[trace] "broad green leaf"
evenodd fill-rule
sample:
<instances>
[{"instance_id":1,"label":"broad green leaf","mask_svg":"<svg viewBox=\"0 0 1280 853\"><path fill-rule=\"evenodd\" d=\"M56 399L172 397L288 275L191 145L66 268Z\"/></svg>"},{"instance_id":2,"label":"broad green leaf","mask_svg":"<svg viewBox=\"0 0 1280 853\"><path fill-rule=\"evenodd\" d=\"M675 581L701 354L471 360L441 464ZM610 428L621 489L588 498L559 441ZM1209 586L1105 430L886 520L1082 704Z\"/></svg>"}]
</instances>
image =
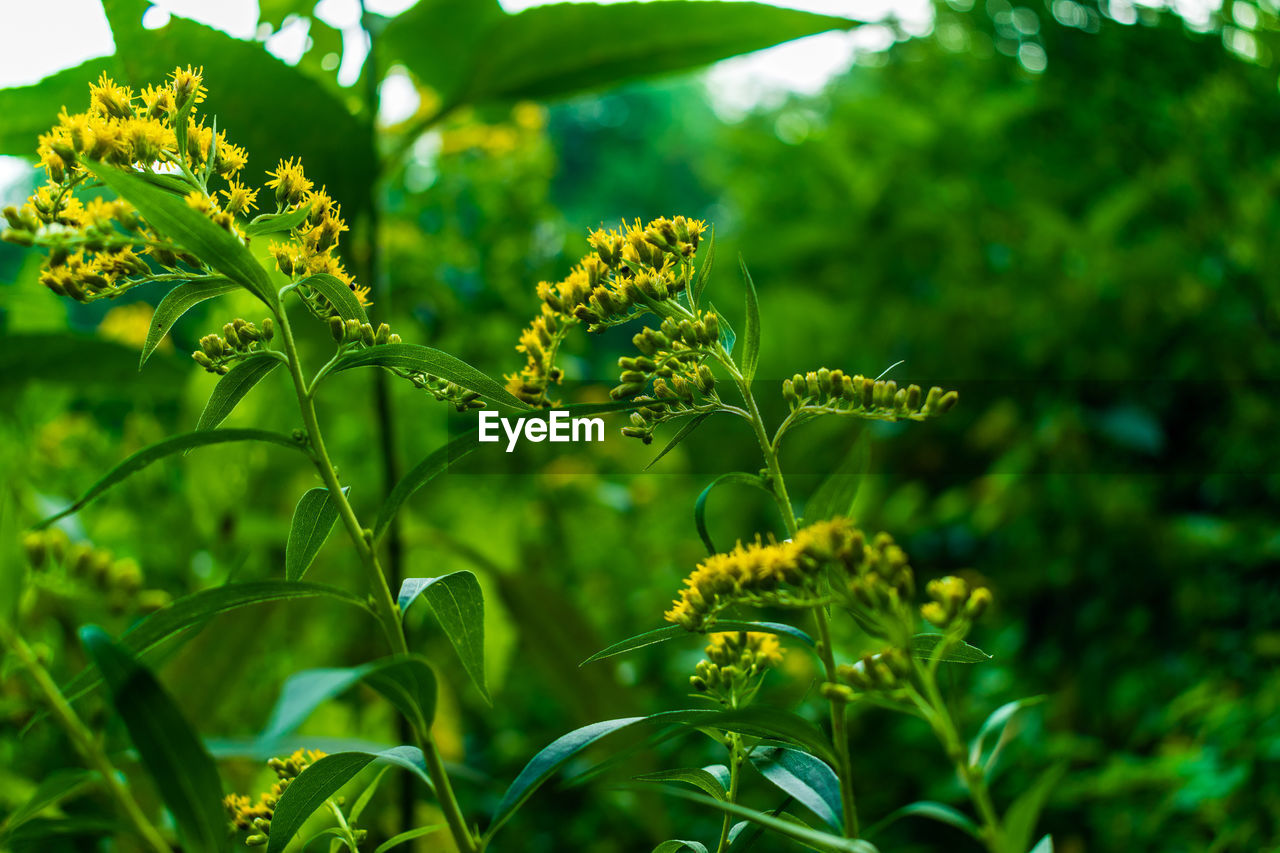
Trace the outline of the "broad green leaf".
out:
<instances>
[{"instance_id":1,"label":"broad green leaf","mask_svg":"<svg viewBox=\"0 0 1280 853\"><path fill-rule=\"evenodd\" d=\"M733 710L716 711L705 717L700 717L689 723L700 728L717 728L755 737L777 739L790 742L802 747L808 752L832 764L836 760L831 743L825 734L814 725L793 713L775 707L755 705Z\"/></svg>"},{"instance_id":2,"label":"broad green leaf","mask_svg":"<svg viewBox=\"0 0 1280 853\"><path fill-rule=\"evenodd\" d=\"M384 853L408 842L420 838L444 828L444 824L436 824L416 828L397 834L381 844L375 849L374 853Z\"/></svg>"},{"instance_id":3,"label":"broad green leaf","mask_svg":"<svg viewBox=\"0 0 1280 853\"><path fill-rule=\"evenodd\" d=\"M713 267L715 256L715 233L714 226L711 227L707 250L700 266L693 287L692 296L693 308L699 303L707 285Z\"/></svg>"},{"instance_id":4,"label":"broad green leaf","mask_svg":"<svg viewBox=\"0 0 1280 853\"><path fill-rule=\"evenodd\" d=\"M436 684L434 674L425 659L415 655L384 658L358 667L313 669L293 674L285 683L260 738L264 740L277 739L292 733L319 705L344 693L359 683L364 682L387 698L422 734L428 732L434 716L436 699Z\"/></svg>"},{"instance_id":5,"label":"broad green leaf","mask_svg":"<svg viewBox=\"0 0 1280 853\"><path fill-rule=\"evenodd\" d=\"M748 386L753 380L757 370L761 340L760 317L757 295L753 280L743 258L739 256L740 265L746 286L745 311L744 349L742 355L742 374Z\"/></svg>"},{"instance_id":6,"label":"broad green leaf","mask_svg":"<svg viewBox=\"0 0 1280 853\"><path fill-rule=\"evenodd\" d=\"M239 285L230 279L220 276L204 276L180 284L168 292L161 300L154 313L143 348L139 365L139 371L179 318L198 303L238 289Z\"/></svg>"},{"instance_id":7,"label":"broad green leaf","mask_svg":"<svg viewBox=\"0 0 1280 853\"><path fill-rule=\"evenodd\" d=\"M870 430L862 429L849 452L836 468L832 470L817 488L803 509L805 524L841 517L850 517L860 489L870 465Z\"/></svg>"},{"instance_id":8,"label":"broad green leaf","mask_svg":"<svg viewBox=\"0 0 1280 853\"><path fill-rule=\"evenodd\" d=\"M827 763L799 750L780 747L759 747L750 753L749 760L761 774L785 793L789 794L812 812L837 833L843 832L841 793L839 779Z\"/></svg>"},{"instance_id":9,"label":"broad green leaf","mask_svg":"<svg viewBox=\"0 0 1280 853\"><path fill-rule=\"evenodd\" d=\"M668 625L632 637L614 644L596 653L581 663L580 666L651 645L690 636L691 632L678 625ZM782 623L730 620L715 620L707 633L719 633L729 631L742 631L779 634L791 637L800 641L812 649L815 645L813 639L801 630Z\"/></svg>"},{"instance_id":10,"label":"broad green leaf","mask_svg":"<svg viewBox=\"0 0 1280 853\"><path fill-rule=\"evenodd\" d=\"M636 781L655 782L681 782L694 786L712 797L723 800L727 798L727 791L717 776L702 768L683 768L647 774L635 777Z\"/></svg>"},{"instance_id":11,"label":"broad green leaf","mask_svg":"<svg viewBox=\"0 0 1280 853\"><path fill-rule=\"evenodd\" d=\"M984 758L984 743L989 736L994 736L999 740L1009 722L1019 711L1045 701L1046 695L1038 695L1009 702L993 711L984 722L971 744L969 758L970 766L988 766L995 756L997 749L993 747L992 752Z\"/></svg>"},{"instance_id":12,"label":"broad green leaf","mask_svg":"<svg viewBox=\"0 0 1280 853\"><path fill-rule=\"evenodd\" d=\"M1036 845L1029 853L1054 853L1054 847L1051 835L1044 835Z\"/></svg>"},{"instance_id":13,"label":"broad green leaf","mask_svg":"<svg viewBox=\"0 0 1280 853\"><path fill-rule=\"evenodd\" d=\"M905 817L918 817L930 819L951 826L964 832L977 840L981 840L981 830L975 822L958 810L946 804L930 801L917 801L894 811L866 830L865 835L873 837L898 820Z\"/></svg>"},{"instance_id":14,"label":"broad green leaf","mask_svg":"<svg viewBox=\"0 0 1280 853\"><path fill-rule=\"evenodd\" d=\"M102 71L111 72L115 65L111 57L98 57L46 77L32 85L0 89L0 115L4 115L4 121L0 123L0 154L24 157L34 160L38 135L45 133L56 123L58 113L64 105L73 113L89 106L89 84L97 80Z\"/></svg>"},{"instance_id":15,"label":"broad green leaf","mask_svg":"<svg viewBox=\"0 0 1280 853\"><path fill-rule=\"evenodd\" d=\"M819 831L799 822L768 814L734 803L719 800L702 794L674 788L661 788L668 795L707 805L729 814L747 819L783 836L823 851L832 851L836 853L879 853L874 845L859 839L848 839Z\"/></svg>"},{"instance_id":16,"label":"broad green leaf","mask_svg":"<svg viewBox=\"0 0 1280 853\"><path fill-rule=\"evenodd\" d=\"M401 478L393 488L380 509L373 528L375 540L380 539L390 527L396 515L409 497L448 468L451 463L459 460L477 449L479 445L475 430L470 430L429 455Z\"/></svg>"},{"instance_id":17,"label":"broad green leaf","mask_svg":"<svg viewBox=\"0 0 1280 853\"><path fill-rule=\"evenodd\" d=\"M327 488L317 487L307 491L299 500L294 513L285 552L285 578L290 581L301 580L328 537L339 514L338 505Z\"/></svg>"},{"instance_id":18,"label":"broad green leaf","mask_svg":"<svg viewBox=\"0 0 1280 853\"><path fill-rule=\"evenodd\" d=\"M369 322L365 310L352 290L340 280L331 275L320 273L301 280L297 286L311 289L322 295L334 308L344 320L354 319L361 323Z\"/></svg>"},{"instance_id":19,"label":"broad green leaf","mask_svg":"<svg viewBox=\"0 0 1280 853\"><path fill-rule=\"evenodd\" d=\"M278 305L278 299L265 270L256 260L241 240L215 224L205 216L192 208L181 198L152 185L137 174L95 161L83 160L85 167L107 186L133 205L145 219L161 233L194 254L214 269L243 286L273 309Z\"/></svg>"},{"instance_id":20,"label":"broad green leaf","mask_svg":"<svg viewBox=\"0 0 1280 853\"><path fill-rule=\"evenodd\" d=\"M412 11L391 22L383 36L387 51L440 93L446 106L500 99L559 97L643 77L696 68L718 60L830 29L850 29L856 22L748 2L693 2L673 0L656 5L631 2L612 5L562 3L528 9L516 15L497 14L487 2L468 15L463 2L436 1L415 15ZM434 56L425 44L441 44L443 56ZM462 26L454 45L454 30L446 24ZM440 40L439 32L450 32L451 39Z\"/></svg>"},{"instance_id":21,"label":"broad green leaf","mask_svg":"<svg viewBox=\"0 0 1280 853\"><path fill-rule=\"evenodd\" d=\"M444 632L454 647L468 675L487 702L491 701L487 689L484 665L484 605L482 589L475 575L469 571L463 570L437 578L409 578L404 581L398 595L398 602L402 616L417 598L421 597L427 602Z\"/></svg>"},{"instance_id":22,"label":"broad green leaf","mask_svg":"<svg viewBox=\"0 0 1280 853\"><path fill-rule=\"evenodd\" d=\"M284 361L278 354L267 352L260 352L249 355L220 377L198 421L196 429L202 431L215 429L231 413L242 398L263 378Z\"/></svg>"},{"instance_id":23,"label":"broad green leaf","mask_svg":"<svg viewBox=\"0 0 1280 853\"><path fill-rule=\"evenodd\" d=\"M351 351L339 357L331 371L335 373L356 367L377 366L424 373L445 379L497 403L519 409L529 409L528 405L509 393L504 385L457 358L442 351L419 345L402 343L377 345Z\"/></svg>"},{"instance_id":24,"label":"broad green leaf","mask_svg":"<svg viewBox=\"0 0 1280 853\"><path fill-rule=\"evenodd\" d=\"M305 221L310 212L310 205L302 205L293 210L280 213L266 213L258 215L245 226L244 231L246 236L251 237L289 231Z\"/></svg>"},{"instance_id":25,"label":"broad green leaf","mask_svg":"<svg viewBox=\"0 0 1280 853\"><path fill-rule=\"evenodd\" d=\"M955 663L983 663L991 660L992 656L966 642L961 641L947 646L945 650L938 659L942 662ZM945 636L938 634L923 633L912 636L910 648L913 655L923 660L932 660L933 653Z\"/></svg>"},{"instance_id":26,"label":"broad green leaf","mask_svg":"<svg viewBox=\"0 0 1280 853\"><path fill-rule=\"evenodd\" d=\"M708 853L707 848L702 843L695 841L672 839L664 842L654 848L653 853L679 853L686 850L696 853Z\"/></svg>"},{"instance_id":27,"label":"broad green leaf","mask_svg":"<svg viewBox=\"0 0 1280 853\"><path fill-rule=\"evenodd\" d=\"M81 509L102 493L161 458L201 446L238 441L260 441L275 444L296 450L303 450L302 446L290 437L268 431L255 429L226 429L222 430L196 431L182 434L165 439L136 452L120 463L100 479L72 505L35 525L35 529L43 529L56 521Z\"/></svg>"},{"instance_id":28,"label":"broad green leaf","mask_svg":"<svg viewBox=\"0 0 1280 853\"><path fill-rule=\"evenodd\" d=\"M1066 773L1067 764L1061 763L1049 768L1028 788L1021 793L1010 805L1003 817L1001 843L1002 853L1026 853L1032 841L1039 817L1051 793Z\"/></svg>"},{"instance_id":29,"label":"broad green leaf","mask_svg":"<svg viewBox=\"0 0 1280 853\"><path fill-rule=\"evenodd\" d=\"M768 493L768 489L759 475L736 472L727 472L714 479L699 495L695 502L694 513L695 524L699 535L708 550L709 554L714 554L718 553L707 529L705 516L707 499L712 491L718 486L730 483L752 486Z\"/></svg>"},{"instance_id":30,"label":"broad green leaf","mask_svg":"<svg viewBox=\"0 0 1280 853\"><path fill-rule=\"evenodd\" d=\"M100 778L96 771L74 768L55 770L45 778L27 800L10 814L0 826L0 846L6 838L24 824L35 818L44 810L72 796Z\"/></svg>"},{"instance_id":31,"label":"broad green leaf","mask_svg":"<svg viewBox=\"0 0 1280 853\"><path fill-rule=\"evenodd\" d=\"M275 809L266 853L281 853L314 811L366 767L375 762L386 762L407 770L430 786L421 751L414 747L400 746L379 753L361 752L344 752L327 755L310 765L286 788Z\"/></svg>"},{"instance_id":32,"label":"broad green leaf","mask_svg":"<svg viewBox=\"0 0 1280 853\"><path fill-rule=\"evenodd\" d=\"M647 471L679 444L713 413L707 412L697 415L686 421L672 438L652 460L647 464L643 470Z\"/></svg>"},{"instance_id":33,"label":"broad green leaf","mask_svg":"<svg viewBox=\"0 0 1280 853\"><path fill-rule=\"evenodd\" d=\"M158 792L173 816L180 838L188 849L204 851L229 851L230 844L222 802L224 794L216 765L172 699L147 668L137 661L129 651L94 625L80 629L81 641L109 687L111 704L123 720L142 764L154 781Z\"/></svg>"},{"instance_id":34,"label":"broad green leaf","mask_svg":"<svg viewBox=\"0 0 1280 853\"><path fill-rule=\"evenodd\" d=\"M143 618L118 638L121 645L134 655L143 655L163 642L207 621L213 616L250 606L287 600L322 597L330 598L367 610L368 606L364 598L334 587L303 582L288 582L279 579L226 585L186 596ZM86 669L61 688L70 701L81 697L95 688L102 681L96 670Z\"/></svg>"}]
</instances>

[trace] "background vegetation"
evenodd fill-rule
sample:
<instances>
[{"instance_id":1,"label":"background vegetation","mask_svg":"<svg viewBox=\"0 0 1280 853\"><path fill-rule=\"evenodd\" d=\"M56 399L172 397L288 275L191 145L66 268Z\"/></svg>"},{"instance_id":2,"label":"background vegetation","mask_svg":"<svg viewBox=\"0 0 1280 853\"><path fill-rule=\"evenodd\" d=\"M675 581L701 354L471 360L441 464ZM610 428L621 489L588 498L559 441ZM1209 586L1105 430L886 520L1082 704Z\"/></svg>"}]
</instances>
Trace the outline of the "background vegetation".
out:
<instances>
[{"instance_id":1,"label":"background vegetation","mask_svg":"<svg viewBox=\"0 0 1280 853\"><path fill-rule=\"evenodd\" d=\"M923 426L868 429L872 460L859 492L859 522L897 536L924 578L966 572L992 586L998 607L974 637L996 660L955 674L970 724L1015 695L1048 693L1008 748L996 791L1016 791L1055 760L1070 766L1043 818L1060 851L1280 850L1280 622L1277 424L1280 110L1272 67L1274 10L1238 1L1201 26L1148 7L992 0L975 8L938 4L932 33L866 55L819 94L760 107L737 122L718 118L698 77L667 77L541 104L536 84L494 104L453 112L416 144L421 117L371 132L367 95L396 59L449 94L436 68L414 66L387 22L373 19L375 75L346 90L322 66L322 38L293 70L244 43L180 20L152 33L116 9L118 60L138 80L157 78L177 63L205 63L211 104L263 169L296 152L355 222L353 269L373 285L380 318L495 375L516 369L516 334L535 309L534 283L563 276L592 225L678 213L714 220L720 258L744 252L758 287L769 340L759 376L778 378L823 365L874 375L902 359L901 377L960 389L962 403L950 417ZM611 434L603 446L469 461L420 494L402 520L398 573L428 577L467 567L486 585L491 710L467 683L442 634L419 612L410 636L445 671L436 730L447 757L472 769L461 784L469 800L492 801L532 753L575 725L680 706L699 644L667 645L579 668L591 651L653 626L702 550L688 511L711 473L752 465L751 436L713 419L652 471L639 473L654 451ZM0 469L5 483L0 590L22 577L19 533L135 448L193 425L214 380L185 359L211 312L192 311L141 375L135 359L150 314L137 303L68 307L34 282L37 259L0 245ZM151 468L72 520L74 534L139 562L150 586L179 595L229 580L276 577L283 559L283 522L313 477L271 451L211 448ZM295 669L355 664L373 657L380 638L335 610L289 603L222 617L163 659L158 672L203 735L242 739L261 729L282 681ZM718 820L694 807L594 785L545 790L511 829L522 850L627 851ZM417 461L473 416L456 416L406 386L376 389L346 376L347 395L330 394L331 448L361 512L377 506L385 465L373 422L391 409L397 465ZM864 773L863 812L873 820L910 799L960 800L922 725L869 709L853 716L854 765ZM0 686L0 808L8 812L67 759L58 731L47 725L18 736L33 706L17 678ZM53 670L63 679L85 666L73 630L89 620L120 631L132 617L89 589L39 589L27 603ZM67 94L0 93L32 111L10 112L0 133L3 154L29 155L37 131L97 73L95 64L64 73ZM391 712L358 692L319 711L301 731L394 742ZM803 492L860 438L846 426L793 441L784 462ZM763 498L716 495L708 519L721 542L778 524ZM573 350L567 396L609 374L627 339L604 335ZM878 840L884 850L960 849L961 837L945 826L904 820ZM313 567L311 579L353 587L355 573L337 536ZM228 422L293 429L263 387ZM607 770L619 780L663 766L663 745ZM393 785L379 792L373 825L397 831L399 802ZM726 304L740 299L733 265L722 262L709 293ZM245 791L261 776L261 763L233 758L223 775ZM264 21L311 12L305 3L264 3ZM103 807L90 796L65 807L91 814Z\"/></svg>"}]
</instances>

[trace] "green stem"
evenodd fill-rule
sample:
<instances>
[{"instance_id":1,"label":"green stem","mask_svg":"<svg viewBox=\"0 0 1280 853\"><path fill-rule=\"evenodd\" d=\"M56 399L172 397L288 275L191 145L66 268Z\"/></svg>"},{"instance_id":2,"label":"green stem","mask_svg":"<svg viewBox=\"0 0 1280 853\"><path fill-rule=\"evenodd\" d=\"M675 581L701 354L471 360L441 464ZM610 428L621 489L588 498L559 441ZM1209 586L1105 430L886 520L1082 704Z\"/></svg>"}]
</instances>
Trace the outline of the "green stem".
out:
<instances>
[{"instance_id":1,"label":"green stem","mask_svg":"<svg viewBox=\"0 0 1280 853\"><path fill-rule=\"evenodd\" d=\"M736 804L738 795L740 779L740 767L744 759L741 746L741 737L735 733L728 734L730 741L730 784L727 794L727 802ZM732 815L726 812L723 818L721 832L716 849L716 853L723 853L728 849L729 835L732 825Z\"/></svg>"},{"instance_id":2,"label":"green stem","mask_svg":"<svg viewBox=\"0 0 1280 853\"><path fill-rule=\"evenodd\" d=\"M22 638L0 622L0 637L27 671L44 697L53 715L70 739L73 746L88 766L99 773L109 793L146 847L158 853L172 853L172 849L144 813L125 785L98 742L65 698L51 677Z\"/></svg>"},{"instance_id":3,"label":"green stem","mask_svg":"<svg viewBox=\"0 0 1280 853\"><path fill-rule=\"evenodd\" d=\"M325 804L334 816L339 828L342 832L342 839L348 846L353 853L358 853L358 841L355 839L354 834L339 806L331 800L326 800Z\"/></svg>"},{"instance_id":4,"label":"green stem","mask_svg":"<svg viewBox=\"0 0 1280 853\"><path fill-rule=\"evenodd\" d=\"M375 611L394 654L408 654L408 647L397 605L380 564L370 536L366 534L343 491L324 444L313 400L302 372L295 342L285 308L282 304L277 314L290 372L315 465L331 497L337 505L339 516L365 568L371 588ZM418 736L428 772L435 788L436 796L460 853L476 853L477 846L464 818L430 731L419 731Z\"/></svg>"}]
</instances>

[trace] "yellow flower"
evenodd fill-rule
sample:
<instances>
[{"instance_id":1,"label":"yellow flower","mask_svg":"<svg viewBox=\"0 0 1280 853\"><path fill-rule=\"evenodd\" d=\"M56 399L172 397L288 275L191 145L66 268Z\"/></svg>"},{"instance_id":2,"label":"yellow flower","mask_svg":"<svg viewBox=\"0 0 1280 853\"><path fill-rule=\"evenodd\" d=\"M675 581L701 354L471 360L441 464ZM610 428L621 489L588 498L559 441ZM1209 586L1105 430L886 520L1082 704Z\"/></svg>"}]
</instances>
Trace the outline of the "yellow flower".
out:
<instances>
[{"instance_id":1,"label":"yellow flower","mask_svg":"<svg viewBox=\"0 0 1280 853\"><path fill-rule=\"evenodd\" d=\"M271 176L271 180L267 181L266 186L275 190L277 202L284 206L293 206L303 199L306 193L310 191L313 185L311 181L305 177L301 163L295 163L292 157L287 161L281 160L276 169L267 173Z\"/></svg>"},{"instance_id":2,"label":"yellow flower","mask_svg":"<svg viewBox=\"0 0 1280 853\"><path fill-rule=\"evenodd\" d=\"M221 191L226 198L225 208L227 212L235 214L245 213L257 207L256 200L259 190L255 189L251 190L235 180L230 180L227 189Z\"/></svg>"},{"instance_id":3,"label":"yellow flower","mask_svg":"<svg viewBox=\"0 0 1280 853\"><path fill-rule=\"evenodd\" d=\"M97 84L91 84L90 89L91 102L94 109L103 116L114 118L132 118L134 114L132 106L133 93L129 87L116 86L113 80L103 72L100 76Z\"/></svg>"},{"instance_id":4,"label":"yellow flower","mask_svg":"<svg viewBox=\"0 0 1280 853\"><path fill-rule=\"evenodd\" d=\"M167 118L173 114L175 108L174 99L174 90L170 87L158 87L149 85L139 93L145 107L143 116L154 119Z\"/></svg>"},{"instance_id":5,"label":"yellow flower","mask_svg":"<svg viewBox=\"0 0 1280 853\"><path fill-rule=\"evenodd\" d=\"M247 165L248 154L245 149L226 141L225 132L219 132L217 149L215 157L215 168L220 176L229 180Z\"/></svg>"},{"instance_id":6,"label":"yellow flower","mask_svg":"<svg viewBox=\"0 0 1280 853\"><path fill-rule=\"evenodd\" d=\"M176 68L170 75L170 85L174 93L174 98L179 109L192 105L202 103L205 98L206 91L203 85L203 68L193 68L189 65L186 69Z\"/></svg>"}]
</instances>

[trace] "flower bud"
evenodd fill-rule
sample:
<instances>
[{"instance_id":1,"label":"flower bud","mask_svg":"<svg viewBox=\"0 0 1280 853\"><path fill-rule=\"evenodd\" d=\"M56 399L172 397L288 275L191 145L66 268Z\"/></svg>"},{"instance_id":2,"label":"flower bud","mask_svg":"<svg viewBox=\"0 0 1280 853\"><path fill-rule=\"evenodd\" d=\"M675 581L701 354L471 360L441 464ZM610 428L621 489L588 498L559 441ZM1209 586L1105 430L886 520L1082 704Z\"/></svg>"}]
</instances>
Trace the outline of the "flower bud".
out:
<instances>
[{"instance_id":1,"label":"flower bud","mask_svg":"<svg viewBox=\"0 0 1280 853\"><path fill-rule=\"evenodd\" d=\"M36 531L25 533L22 539L22 545L28 562L33 569L39 570L43 568L49 555L48 543L43 533Z\"/></svg>"},{"instance_id":2,"label":"flower bud","mask_svg":"<svg viewBox=\"0 0 1280 853\"><path fill-rule=\"evenodd\" d=\"M331 334L336 343L340 344L344 343L346 335L346 330L344 322L342 318L337 316L329 317L329 326Z\"/></svg>"},{"instance_id":3,"label":"flower bud","mask_svg":"<svg viewBox=\"0 0 1280 853\"><path fill-rule=\"evenodd\" d=\"M697 375L698 388L704 394L710 394L713 390L715 386L715 381L714 376L709 366L705 363L698 366Z\"/></svg>"}]
</instances>

